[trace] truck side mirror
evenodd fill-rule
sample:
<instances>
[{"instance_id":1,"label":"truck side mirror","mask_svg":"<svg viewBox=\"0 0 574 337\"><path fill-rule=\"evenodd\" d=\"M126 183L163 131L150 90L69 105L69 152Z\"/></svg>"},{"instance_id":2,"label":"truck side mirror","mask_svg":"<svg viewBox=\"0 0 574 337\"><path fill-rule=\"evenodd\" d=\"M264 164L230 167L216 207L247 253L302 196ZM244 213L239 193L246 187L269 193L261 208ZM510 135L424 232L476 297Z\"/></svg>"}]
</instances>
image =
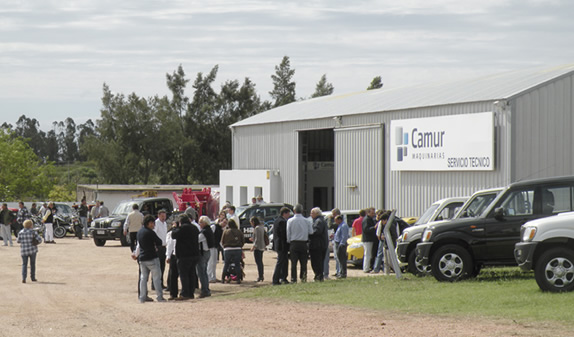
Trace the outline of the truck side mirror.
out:
<instances>
[{"instance_id":1,"label":"truck side mirror","mask_svg":"<svg viewBox=\"0 0 574 337\"><path fill-rule=\"evenodd\" d=\"M495 219L500 221L504 220L504 209L503 207L499 207L494 210L494 217Z\"/></svg>"}]
</instances>

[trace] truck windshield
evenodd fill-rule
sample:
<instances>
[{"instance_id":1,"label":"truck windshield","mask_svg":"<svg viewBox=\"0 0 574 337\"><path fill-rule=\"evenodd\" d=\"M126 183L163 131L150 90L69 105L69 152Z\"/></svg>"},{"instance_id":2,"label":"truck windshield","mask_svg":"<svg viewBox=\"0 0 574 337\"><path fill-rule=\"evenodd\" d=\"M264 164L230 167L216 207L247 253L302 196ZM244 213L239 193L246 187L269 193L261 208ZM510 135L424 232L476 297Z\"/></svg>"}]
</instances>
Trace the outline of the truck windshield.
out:
<instances>
[{"instance_id":1,"label":"truck windshield","mask_svg":"<svg viewBox=\"0 0 574 337\"><path fill-rule=\"evenodd\" d=\"M133 210L133 206L134 202L122 202L116 207L112 213L112 214L117 215L124 215L128 214Z\"/></svg>"},{"instance_id":2,"label":"truck windshield","mask_svg":"<svg viewBox=\"0 0 574 337\"><path fill-rule=\"evenodd\" d=\"M481 215L484 211L496 197L501 191L494 191L492 192L486 193L474 196L465 205L461 210L459 214L461 218L468 217L477 217Z\"/></svg>"},{"instance_id":3,"label":"truck windshield","mask_svg":"<svg viewBox=\"0 0 574 337\"><path fill-rule=\"evenodd\" d=\"M432 204L423 214L416 222L415 225L419 225L428 223L430 219L434 213L440 205L441 204L435 203L437 204Z\"/></svg>"}]
</instances>

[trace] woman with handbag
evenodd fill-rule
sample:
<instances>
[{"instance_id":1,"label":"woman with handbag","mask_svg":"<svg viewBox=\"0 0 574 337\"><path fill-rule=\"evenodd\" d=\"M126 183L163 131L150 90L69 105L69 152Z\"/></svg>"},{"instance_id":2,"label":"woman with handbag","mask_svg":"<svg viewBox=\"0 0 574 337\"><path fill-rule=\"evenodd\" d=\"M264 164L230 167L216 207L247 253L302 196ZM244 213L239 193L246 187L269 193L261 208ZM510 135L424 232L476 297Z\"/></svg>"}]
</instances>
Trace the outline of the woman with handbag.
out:
<instances>
[{"instance_id":1,"label":"woman with handbag","mask_svg":"<svg viewBox=\"0 0 574 337\"><path fill-rule=\"evenodd\" d=\"M23 229L19 233L17 238L17 242L20 243L21 253L23 263L22 264L22 283L26 283L28 260L30 260L30 275L33 282L37 281L35 273L36 261L36 255L38 251L37 245L41 243L42 239L33 229L33 224L32 220L25 220L23 224Z\"/></svg>"}]
</instances>

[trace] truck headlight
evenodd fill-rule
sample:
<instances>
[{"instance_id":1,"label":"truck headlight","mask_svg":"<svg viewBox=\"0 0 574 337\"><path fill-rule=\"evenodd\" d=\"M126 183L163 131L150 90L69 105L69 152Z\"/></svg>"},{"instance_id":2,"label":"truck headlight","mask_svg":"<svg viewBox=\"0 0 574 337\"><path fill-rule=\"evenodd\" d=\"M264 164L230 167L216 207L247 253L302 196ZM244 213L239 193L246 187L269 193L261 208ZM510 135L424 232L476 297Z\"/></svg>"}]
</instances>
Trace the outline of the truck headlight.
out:
<instances>
[{"instance_id":1,"label":"truck headlight","mask_svg":"<svg viewBox=\"0 0 574 337\"><path fill-rule=\"evenodd\" d=\"M423 231L422 242L426 242L429 241L432 236L432 230L428 229L425 229L424 233Z\"/></svg>"},{"instance_id":2,"label":"truck headlight","mask_svg":"<svg viewBox=\"0 0 574 337\"><path fill-rule=\"evenodd\" d=\"M405 232L402 232L404 233L400 236L399 241L404 242L406 242L407 241L408 233L406 230Z\"/></svg>"},{"instance_id":3,"label":"truck headlight","mask_svg":"<svg viewBox=\"0 0 574 337\"><path fill-rule=\"evenodd\" d=\"M111 224L112 227L117 227L121 226L121 221L113 221Z\"/></svg>"},{"instance_id":4,"label":"truck headlight","mask_svg":"<svg viewBox=\"0 0 574 337\"><path fill-rule=\"evenodd\" d=\"M522 239L523 242L528 242L532 241L535 236L537 229L536 227L526 227L523 234Z\"/></svg>"}]
</instances>

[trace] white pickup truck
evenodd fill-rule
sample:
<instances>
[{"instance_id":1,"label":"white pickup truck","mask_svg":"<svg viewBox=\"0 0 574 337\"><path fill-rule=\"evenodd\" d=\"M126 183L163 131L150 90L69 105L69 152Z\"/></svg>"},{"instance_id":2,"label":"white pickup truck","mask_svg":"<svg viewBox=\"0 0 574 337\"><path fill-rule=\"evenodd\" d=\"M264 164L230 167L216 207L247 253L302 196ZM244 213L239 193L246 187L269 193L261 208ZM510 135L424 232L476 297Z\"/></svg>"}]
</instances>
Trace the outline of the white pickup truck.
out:
<instances>
[{"instance_id":1,"label":"white pickup truck","mask_svg":"<svg viewBox=\"0 0 574 337\"><path fill-rule=\"evenodd\" d=\"M574 212L567 212L558 215L530 221L524 224L521 229L521 241L515 245L514 256L521 269L526 271L534 270L537 284L543 291L558 292L565 292L574 290Z\"/></svg>"}]
</instances>

